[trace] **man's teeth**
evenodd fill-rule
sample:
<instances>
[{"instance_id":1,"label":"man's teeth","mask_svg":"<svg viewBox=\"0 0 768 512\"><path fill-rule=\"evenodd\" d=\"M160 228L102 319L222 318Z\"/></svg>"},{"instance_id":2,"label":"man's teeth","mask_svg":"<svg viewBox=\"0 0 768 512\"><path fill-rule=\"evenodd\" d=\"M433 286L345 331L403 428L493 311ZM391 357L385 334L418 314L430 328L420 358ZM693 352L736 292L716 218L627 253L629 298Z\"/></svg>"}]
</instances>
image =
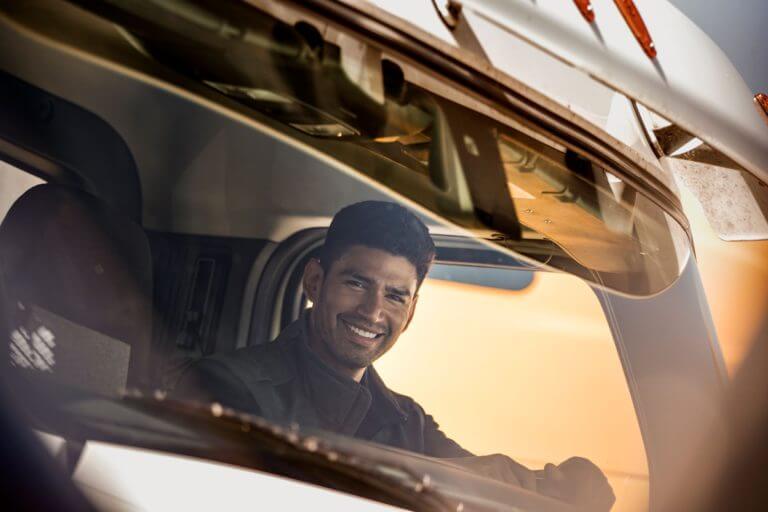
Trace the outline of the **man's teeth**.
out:
<instances>
[{"instance_id":1,"label":"man's teeth","mask_svg":"<svg viewBox=\"0 0 768 512\"><path fill-rule=\"evenodd\" d=\"M349 327L351 331L360 336L371 339L375 338L377 335L377 333L372 332L358 328L348 324L348 328Z\"/></svg>"}]
</instances>

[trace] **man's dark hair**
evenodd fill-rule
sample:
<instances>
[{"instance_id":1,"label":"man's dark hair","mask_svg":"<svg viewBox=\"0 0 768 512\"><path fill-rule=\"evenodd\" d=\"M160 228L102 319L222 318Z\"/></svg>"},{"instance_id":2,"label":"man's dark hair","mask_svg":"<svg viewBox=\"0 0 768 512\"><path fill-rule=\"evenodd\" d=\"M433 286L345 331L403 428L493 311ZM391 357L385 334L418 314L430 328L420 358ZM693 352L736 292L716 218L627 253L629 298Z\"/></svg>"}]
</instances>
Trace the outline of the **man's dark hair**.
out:
<instances>
[{"instance_id":1,"label":"man's dark hair","mask_svg":"<svg viewBox=\"0 0 768 512\"><path fill-rule=\"evenodd\" d=\"M435 246L426 226L419 218L405 208L395 203L382 201L364 201L347 206L338 211L334 217L328 230L325 241L318 258L326 273L333 262L352 246L359 245L385 251L396 256L402 256L415 266L419 286L427 273L435 255Z\"/></svg>"}]
</instances>

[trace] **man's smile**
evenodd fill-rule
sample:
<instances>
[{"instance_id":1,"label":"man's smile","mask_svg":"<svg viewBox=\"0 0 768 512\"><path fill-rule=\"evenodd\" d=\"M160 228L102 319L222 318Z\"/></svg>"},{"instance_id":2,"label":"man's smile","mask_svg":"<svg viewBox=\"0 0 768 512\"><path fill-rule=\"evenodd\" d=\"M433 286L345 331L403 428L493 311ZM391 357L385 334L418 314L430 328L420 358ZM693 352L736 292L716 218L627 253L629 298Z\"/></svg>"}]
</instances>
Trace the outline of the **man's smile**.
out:
<instances>
[{"instance_id":1,"label":"man's smile","mask_svg":"<svg viewBox=\"0 0 768 512\"><path fill-rule=\"evenodd\" d=\"M357 337L363 338L367 340L373 340L382 337L386 332L379 329L375 330L371 330L371 328L342 319L341 321L348 330Z\"/></svg>"}]
</instances>

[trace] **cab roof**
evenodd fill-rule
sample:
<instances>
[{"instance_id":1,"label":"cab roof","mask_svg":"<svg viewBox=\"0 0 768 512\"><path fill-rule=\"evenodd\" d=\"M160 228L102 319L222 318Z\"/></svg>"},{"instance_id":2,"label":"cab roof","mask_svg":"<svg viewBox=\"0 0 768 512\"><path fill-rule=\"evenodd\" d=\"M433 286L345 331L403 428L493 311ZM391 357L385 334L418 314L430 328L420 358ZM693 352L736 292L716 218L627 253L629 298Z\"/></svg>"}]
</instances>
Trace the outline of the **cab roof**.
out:
<instances>
[{"instance_id":1,"label":"cab roof","mask_svg":"<svg viewBox=\"0 0 768 512\"><path fill-rule=\"evenodd\" d=\"M720 48L696 25L666 0L638 3L637 8L655 45L656 56L652 58L647 55L612 0L591 0L595 20L588 22L575 3L556 0L461 0L462 9L467 9L515 36L524 40L644 105L723 152L763 182L768 183L768 126L753 100L753 93ZM382 7L397 16L407 9L404 4L376 2ZM436 35L434 25L419 24ZM476 36L481 44L484 36L481 31ZM440 0L438 4L448 4L448 0Z\"/></svg>"}]
</instances>

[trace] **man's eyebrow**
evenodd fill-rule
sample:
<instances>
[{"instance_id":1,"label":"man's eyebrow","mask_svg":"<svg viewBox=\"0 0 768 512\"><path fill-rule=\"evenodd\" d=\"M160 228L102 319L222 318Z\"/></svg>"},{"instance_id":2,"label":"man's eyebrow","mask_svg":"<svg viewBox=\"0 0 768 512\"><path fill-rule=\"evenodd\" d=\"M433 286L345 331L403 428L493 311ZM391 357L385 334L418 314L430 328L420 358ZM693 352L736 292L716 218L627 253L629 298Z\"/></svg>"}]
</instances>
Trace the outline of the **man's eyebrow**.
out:
<instances>
[{"instance_id":1,"label":"man's eyebrow","mask_svg":"<svg viewBox=\"0 0 768 512\"><path fill-rule=\"evenodd\" d=\"M369 284L374 280L361 274L354 269L346 269L339 273L343 276L349 276Z\"/></svg>"},{"instance_id":2,"label":"man's eyebrow","mask_svg":"<svg viewBox=\"0 0 768 512\"><path fill-rule=\"evenodd\" d=\"M402 288L389 286L385 288L387 292L406 297L408 297L411 295L409 290L406 288Z\"/></svg>"}]
</instances>

